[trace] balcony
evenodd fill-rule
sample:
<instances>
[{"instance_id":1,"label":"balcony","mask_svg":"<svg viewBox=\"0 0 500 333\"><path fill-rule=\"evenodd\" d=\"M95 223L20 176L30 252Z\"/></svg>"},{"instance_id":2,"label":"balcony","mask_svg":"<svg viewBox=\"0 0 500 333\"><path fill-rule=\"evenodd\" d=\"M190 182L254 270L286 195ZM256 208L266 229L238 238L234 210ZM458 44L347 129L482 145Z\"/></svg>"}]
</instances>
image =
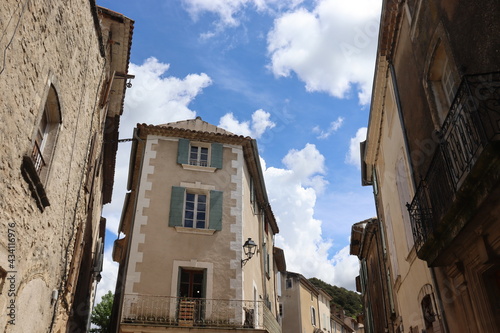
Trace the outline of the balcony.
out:
<instances>
[{"instance_id":1,"label":"balcony","mask_svg":"<svg viewBox=\"0 0 500 333\"><path fill-rule=\"evenodd\" d=\"M444 258L439 258L472 217L477 213L477 209L484 203L500 178L500 158L498 141L500 141L500 73L492 73L464 77L447 116L438 134L439 141L427 172L418 185L415 196L410 204L407 204L411 220L416 249L419 258L427 261L430 266L446 264Z\"/></svg>"},{"instance_id":2,"label":"balcony","mask_svg":"<svg viewBox=\"0 0 500 333\"><path fill-rule=\"evenodd\" d=\"M230 330L237 329L247 329L251 331L257 331L273 333L281 333L281 330L270 310L261 301L241 300L204 299L196 298L183 298L163 296L139 295L125 295L123 305L121 319L121 326L133 325L148 326L161 326L175 328L179 331L185 329L204 329L207 333L210 329L220 331L226 329Z\"/></svg>"}]
</instances>

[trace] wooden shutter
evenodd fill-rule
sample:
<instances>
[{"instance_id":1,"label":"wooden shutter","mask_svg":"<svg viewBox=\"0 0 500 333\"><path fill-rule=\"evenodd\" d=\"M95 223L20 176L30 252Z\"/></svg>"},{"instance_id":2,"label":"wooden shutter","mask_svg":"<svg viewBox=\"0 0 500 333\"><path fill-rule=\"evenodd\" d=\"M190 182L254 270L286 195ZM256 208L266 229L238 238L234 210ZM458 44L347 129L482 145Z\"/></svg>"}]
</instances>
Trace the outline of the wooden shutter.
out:
<instances>
[{"instance_id":1,"label":"wooden shutter","mask_svg":"<svg viewBox=\"0 0 500 333\"><path fill-rule=\"evenodd\" d=\"M183 187L173 186L171 193L170 209L169 216L169 226L173 227L176 226L182 226L183 224L182 217L183 219L183 214L185 194L185 188Z\"/></svg>"},{"instance_id":2,"label":"wooden shutter","mask_svg":"<svg viewBox=\"0 0 500 333\"><path fill-rule=\"evenodd\" d=\"M209 224L209 229L222 230L222 220L223 198L223 192L219 191L211 190L210 193L210 201Z\"/></svg>"},{"instance_id":3,"label":"wooden shutter","mask_svg":"<svg viewBox=\"0 0 500 333\"><path fill-rule=\"evenodd\" d=\"M190 141L186 139L180 138L178 144L178 148L177 163L182 164L188 164L189 150Z\"/></svg>"},{"instance_id":4,"label":"wooden shutter","mask_svg":"<svg viewBox=\"0 0 500 333\"><path fill-rule=\"evenodd\" d=\"M223 145L219 143L212 143L211 146L211 161L210 166L215 168L222 169L223 146Z\"/></svg>"}]
</instances>

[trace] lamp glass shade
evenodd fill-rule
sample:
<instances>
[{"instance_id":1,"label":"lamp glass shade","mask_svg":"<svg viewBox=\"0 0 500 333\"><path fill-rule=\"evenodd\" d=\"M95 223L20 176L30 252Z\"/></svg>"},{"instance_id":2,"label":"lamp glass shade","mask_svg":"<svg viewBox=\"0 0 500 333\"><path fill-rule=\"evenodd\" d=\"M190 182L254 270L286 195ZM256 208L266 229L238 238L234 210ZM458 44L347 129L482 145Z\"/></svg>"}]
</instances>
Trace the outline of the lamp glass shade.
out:
<instances>
[{"instance_id":1,"label":"lamp glass shade","mask_svg":"<svg viewBox=\"0 0 500 333\"><path fill-rule=\"evenodd\" d=\"M249 258L252 258L255 253L257 246L255 242L250 238L249 237L245 243L244 243L243 247L245 255Z\"/></svg>"}]
</instances>

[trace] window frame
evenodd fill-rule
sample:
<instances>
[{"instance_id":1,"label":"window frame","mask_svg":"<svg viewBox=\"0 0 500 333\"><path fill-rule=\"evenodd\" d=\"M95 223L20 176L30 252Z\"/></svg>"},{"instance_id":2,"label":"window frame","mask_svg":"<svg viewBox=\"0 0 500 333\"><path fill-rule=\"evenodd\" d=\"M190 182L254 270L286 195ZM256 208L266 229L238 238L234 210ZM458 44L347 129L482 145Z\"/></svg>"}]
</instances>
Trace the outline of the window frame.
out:
<instances>
[{"instance_id":1,"label":"window frame","mask_svg":"<svg viewBox=\"0 0 500 333\"><path fill-rule=\"evenodd\" d=\"M33 164L42 184L46 184L50 170L52 157L56 147L60 126L62 121L59 98L56 90L54 86L50 85L41 113L36 123L32 141L32 151L31 156ZM41 127L44 122L43 130Z\"/></svg>"},{"instance_id":2,"label":"window frame","mask_svg":"<svg viewBox=\"0 0 500 333\"><path fill-rule=\"evenodd\" d=\"M191 189L186 189L184 201L184 205L182 221L184 228L203 229L208 229L207 218L209 215L209 199L210 201L209 194L205 191L194 191ZM188 212L188 202L188 198L189 194L194 196L193 207L192 211L193 215L191 219L192 226L186 226L186 220L188 219L186 216ZM204 228L198 227L198 222L202 220L198 220L198 214L202 213L205 215L203 221ZM205 201L204 205L205 207L203 211L199 211L197 208L203 204L199 200L200 196L203 196Z\"/></svg>"},{"instance_id":3,"label":"window frame","mask_svg":"<svg viewBox=\"0 0 500 333\"><path fill-rule=\"evenodd\" d=\"M213 186L207 185L185 183L181 183L181 186L172 186L171 193L168 226L175 227L177 231L187 233L212 234L216 231L222 230L222 222L224 194L223 191L215 190ZM185 226L186 200L188 194L206 195L205 208L205 228L200 228Z\"/></svg>"},{"instance_id":4,"label":"window frame","mask_svg":"<svg viewBox=\"0 0 500 333\"><path fill-rule=\"evenodd\" d=\"M315 306L311 306L310 308L311 312L311 323L315 328L316 326L316 311L314 307Z\"/></svg>"},{"instance_id":5,"label":"window frame","mask_svg":"<svg viewBox=\"0 0 500 333\"><path fill-rule=\"evenodd\" d=\"M201 167L209 167L209 166L211 162L211 145L206 143L198 142L190 142L188 156L188 163L190 166ZM196 148L196 159L192 159L193 149ZM206 155L206 160L202 160L202 155ZM206 153L202 153L204 149L206 149Z\"/></svg>"},{"instance_id":6,"label":"window frame","mask_svg":"<svg viewBox=\"0 0 500 333\"><path fill-rule=\"evenodd\" d=\"M178 146L177 163L181 165L183 169L193 171L214 172L218 169L222 169L223 165L223 144L215 142L209 142L193 141L183 138L178 138ZM199 148L196 154L196 163L191 163L191 150L195 147ZM200 163L201 153L203 149L207 149L206 153L207 157L206 163ZM207 164L205 165L199 165L201 164Z\"/></svg>"}]
</instances>

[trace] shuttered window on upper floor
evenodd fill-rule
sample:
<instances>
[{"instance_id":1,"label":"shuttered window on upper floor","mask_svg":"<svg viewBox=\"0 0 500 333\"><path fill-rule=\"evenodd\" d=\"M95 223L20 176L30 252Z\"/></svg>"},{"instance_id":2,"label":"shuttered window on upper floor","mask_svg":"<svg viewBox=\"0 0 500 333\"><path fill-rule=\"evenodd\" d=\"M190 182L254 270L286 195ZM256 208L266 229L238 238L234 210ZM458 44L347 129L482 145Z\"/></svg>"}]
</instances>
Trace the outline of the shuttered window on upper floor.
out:
<instances>
[{"instance_id":1,"label":"shuttered window on upper floor","mask_svg":"<svg viewBox=\"0 0 500 333\"><path fill-rule=\"evenodd\" d=\"M191 189L179 186L172 186L171 196L169 218L169 226L174 227L180 227L200 229L222 230L223 191L209 190L210 191L195 189Z\"/></svg>"},{"instance_id":2,"label":"shuttered window on upper floor","mask_svg":"<svg viewBox=\"0 0 500 333\"><path fill-rule=\"evenodd\" d=\"M221 169L222 165L223 145L219 143L211 143L191 141L180 137L178 145L177 163L188 169L191 167L199 167L201 168L196 170L203 170L203 168L208 168Z\"/></svg>"}]
</instances>

